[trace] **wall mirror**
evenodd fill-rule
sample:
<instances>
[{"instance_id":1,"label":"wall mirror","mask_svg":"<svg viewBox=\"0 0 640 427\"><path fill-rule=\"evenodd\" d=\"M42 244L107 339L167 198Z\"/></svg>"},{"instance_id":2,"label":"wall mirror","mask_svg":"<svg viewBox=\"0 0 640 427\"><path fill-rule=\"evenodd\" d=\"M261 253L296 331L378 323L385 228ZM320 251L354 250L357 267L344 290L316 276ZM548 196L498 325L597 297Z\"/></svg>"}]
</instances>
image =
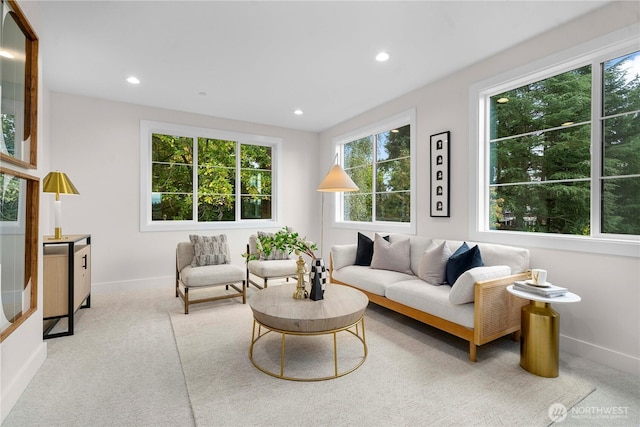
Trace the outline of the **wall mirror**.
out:
<instances>
[{"instance_id":1,"label":"wall mirror","mask_svg":"<svg viewBox=\"0 0 640 427\"><path fill-rule=\"evenodd\" d=\"M38 38L14 0L0 0L0 119L2 126L2 133L0 137L0 161L11 163L26 168L37 168L37 126Z\"/></svg>"},{"instance_id":2,"label":"wall mirror","mask_svg":"<svg viewBox=\"0 0 640 427\"><path fill-rule=\"evenodd\" d=\"M0 343L8 336L37 309L37 281L39 182L37 178L0 167L0 299L1 303L0 318Z\"/></svg>"}]
</instances>

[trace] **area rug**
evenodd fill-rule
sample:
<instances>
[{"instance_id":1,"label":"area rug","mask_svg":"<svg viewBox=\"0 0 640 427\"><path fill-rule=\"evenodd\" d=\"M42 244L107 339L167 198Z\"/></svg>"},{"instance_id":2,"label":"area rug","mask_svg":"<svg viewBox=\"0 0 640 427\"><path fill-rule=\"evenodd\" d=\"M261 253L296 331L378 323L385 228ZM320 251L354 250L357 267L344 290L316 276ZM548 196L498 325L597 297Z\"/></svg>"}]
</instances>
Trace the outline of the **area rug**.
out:
<instances>
[{"instance_id":1,"label":"area rug","mask_svg":"<svg viewBox=\"0 0 640 427\"><path fill-rule=\"evenodd\" d=\"M437 425L442 426L467 425L490 426L496 425L543 426L551 424L548 408L557 403L569 409L596 389L593 385L573 376L562 364L559 378L541 378L519 368L519 344L506 338L479 347L477 363L469 362L466 342L370 303L365 314L365 326L368 355L363 365L351 373L336 379L317 382L300 382L283 380L267 375L254 367L248 357L253 321L249 305L233 299L193 307L188 315L178 311L170 313L171 320L195 419L198 426L391 426ZM325 337L297 337L287 343L286 375L323 375L323 370L332 369L332 340ZM277 371L280 354L280 337L272 332L260 340L254 351L255 361ZM338 342L340 365L356 364L362 356L362 345L347 333L340 333Z\"/></svg>"}]
</instances>

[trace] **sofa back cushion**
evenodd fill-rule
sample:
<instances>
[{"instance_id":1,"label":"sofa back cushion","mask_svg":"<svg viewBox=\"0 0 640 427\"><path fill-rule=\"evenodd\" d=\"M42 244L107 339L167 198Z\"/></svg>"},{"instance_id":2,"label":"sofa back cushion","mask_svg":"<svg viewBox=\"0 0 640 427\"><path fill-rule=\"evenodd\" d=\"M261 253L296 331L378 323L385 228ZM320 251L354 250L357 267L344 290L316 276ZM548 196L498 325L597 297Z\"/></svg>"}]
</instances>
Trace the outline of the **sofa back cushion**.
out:
<instances>
[{"instance_id":1,"label":"sofa back cushion","mask_svg":"<svg viewBox=\"0 0 640 427\"><path fill-rule=\"evenodd\" d=\"M413 274L411 269L410 244L409 238L392 242L387 241L381 236L376 233L374 241L374 249L371 264L371 269L379 269L390 270L408 274Z\"/></svg>"}]
</instances>

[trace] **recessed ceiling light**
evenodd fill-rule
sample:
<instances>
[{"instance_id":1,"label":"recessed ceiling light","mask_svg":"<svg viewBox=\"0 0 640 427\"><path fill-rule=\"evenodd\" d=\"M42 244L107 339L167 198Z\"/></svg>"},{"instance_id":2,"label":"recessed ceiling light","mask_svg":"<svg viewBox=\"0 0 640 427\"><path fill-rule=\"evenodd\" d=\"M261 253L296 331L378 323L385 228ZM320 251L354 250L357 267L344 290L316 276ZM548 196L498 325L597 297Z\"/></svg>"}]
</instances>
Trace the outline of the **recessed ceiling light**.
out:
<instances>
[{"instance_id":1,"label":"recessed ceiling light","mask_svg":"<svg viewBox=\"0 0 640 427\"><path fill-rule=\"evenodd\" d=\"M133 76L131 76L126 79L130 84L139 84L140 82L141 81L137 78Z\"/></svg>"},{"instance_id":2,"label":"recessed ceiling light","mask_svg":"<svg viewBox=\"0 0 640 427\"><path fill-rule=\"evenodd\" d=\"M503 97L498 99L497 98L497 102L503 104L509 102L509 98Z\"/></svg>"},{"instance_id":3,"label":"recessed ceiling light","mask_svg":"<svg viewBox=\"0 0 640 427\"><path fill-rule=\"evenodd\" d=\"M294 112L295 115L302 115L303 113L303 111L299 109L296 109Z\"/></svg>"},{"instance_id":4,"label":"recessed ceiling light","mask_svg":"<svg viewBox=\"0 0 640 427\"><path fill-rule=\"evenodd\" d=\"M380 52L377 54L375 59L380 62L384 62L390 59L390 54L386 52Z\"/></svg>"}]
</instances>

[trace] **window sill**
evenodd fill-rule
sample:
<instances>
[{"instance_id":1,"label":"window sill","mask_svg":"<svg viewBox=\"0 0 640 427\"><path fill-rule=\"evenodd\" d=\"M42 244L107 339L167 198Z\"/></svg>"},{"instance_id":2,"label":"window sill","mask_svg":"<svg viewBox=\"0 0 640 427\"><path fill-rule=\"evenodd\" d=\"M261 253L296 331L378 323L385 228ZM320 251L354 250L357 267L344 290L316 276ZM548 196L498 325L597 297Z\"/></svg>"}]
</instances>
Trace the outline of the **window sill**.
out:
<instances>
[{"instance_id":1,"label":"window sill","mask_svg":"<svg viewBox=\"0 0 640 427\"><path fill-rule=\"evenodd\" d=\"M562 250L576 252L582 252L620 256L640 258L640 240L625 240L598 238L579 236L554 235L522 232L496 231L479 231L475 230L470 232L470 240L524 247L533 247Z\"/></svg>"}]
</instances>

